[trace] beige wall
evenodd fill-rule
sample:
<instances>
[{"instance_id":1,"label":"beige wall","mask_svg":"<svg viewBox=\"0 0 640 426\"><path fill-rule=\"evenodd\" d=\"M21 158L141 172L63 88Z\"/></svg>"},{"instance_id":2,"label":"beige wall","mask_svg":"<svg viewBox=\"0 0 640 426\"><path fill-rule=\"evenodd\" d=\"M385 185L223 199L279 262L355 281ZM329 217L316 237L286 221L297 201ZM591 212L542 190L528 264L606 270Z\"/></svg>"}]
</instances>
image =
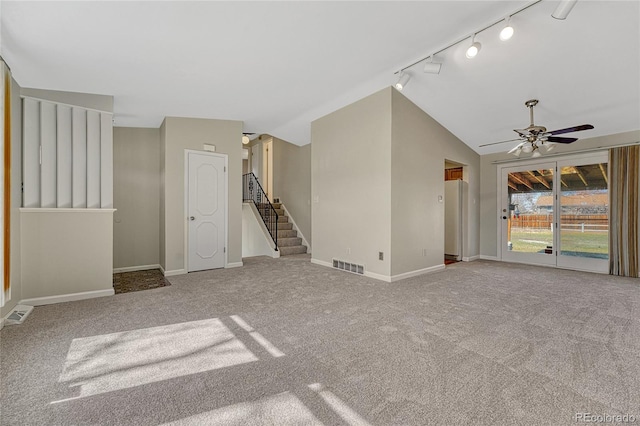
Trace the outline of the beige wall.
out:
<instances>
[{"instance_id":1,"label":"beige wall","mask_svg":"<svg viewBox=\"0 0 640 426\"><path fill-rule=\"evenodd\" d=\"M321 263L329 263L335 258L365 265L368 273L389 276L391 271L391 225L390 221L391 209L391 89L385 89L315 121L311 124L311 140L312 237L313 245L312 259ZM384 260L378 260L378 252L385 252Z\"/></svg>"},{"instance_id":2,"label":"beige wall","mask_svg":"<svg viewBox=\"0 0 640 426\"><path fill-rule=\"evenodd\" d=\"M391 190L391 244L392 262L391 275L394 276L437 266L443 264L444 242L444 203L437 198L444 195L444 175L445 159L465 165L469 191L464 193L469 209L464 218L467 238L463 242L463 257L476 256L479 252L479 155L395 89L389 89L392 94L392 140L391 159L392 163Z\"/></svg>"},{"instance_id":3,"label":"beige wall","mask_svg":"<svg viewBox=\"0 0 640 426\"><path fill-rule=\"evenodd\" d=\"M312 231L314 242L312 258L320 263L328 263L334 258L365 264L367 271L375 277L392 280L442 267L444 260L444 203L438 200L444 196L444 173L445 159L465 166L466 189L462 195L466 203L463 213L463 257L472 258L479 254L479 220L480 156L395 89L387 88L312 123ZM384 261L377 260L379 251L384 252Z\"/></svg>"},{"instance_id":4,"label":"beige wall","mask_svg":"<svg viewBox=\"0 0 640 426\"><path fill-rule=\"evenodd\" d=\"M21 259L22 289L21 300L34 304L50 303L58 298L80 293L88 293L92 296L113 294L112 270L113 230L113 211L106 209L56 209L22 209L21 214ZM47 298L46 302L29 300Z\"/></svg>"},{"instance_id":5,"label":"beige wall","mask_svg":"<svg viewBox=\"0 0 640 426\"><path fill-rule=\"evenodd\" d=\"M164 251L160 262L167 273L177 273L186 272L184 244L186 220L184 213L185 191L185 149L203 150L203 144L215 144L217 153L228 155L228 221L229 225L227 250L229 263L239 264L242 260L242 147L241 139L243 123L238 121L170 117L166 117L160 130L161 146L161 186L164 197L161 201L160 225L162 229L160 236Z\"/></svg>"},{"instance_id":6,"label":"beige wall","mask_svg":"<svg viewBox=\"0 0 640 426\"><path fill-rule=\"evenodd\" d=\"M497 221L498 216L497 207L497 171L499 166L493 162L510 161L525 161L529 158L519 159L504 152L481 156L481 203L480 218L481 232L480 236L481 244L480 252L482 256L493 257L497 256L497 242L498 238ZM546 156L551 160L557 154L569 154L578 151L601 148L604 150L611 146L622 145L640 142L640 131L631 131L607 136L581 139L569 145L556 145L551 153Z\"/></svg>"},{"instance_id":7,"label":"beige wall","mask_svg":"<svg viewBox=\"0 0 640 426\"><path fill-rule=\"evenodd\" d=\"M22 193L21 189L22 183L22 114L20 94L20 88L16 81L12 79L11 96L11 185L10 252L10 268L11 298L0 311L0 317L5 317L22 298L21 265L21 259L20 244L21 240L20 227L20 214L19 210L22 204Z\"/></svg>"},{"instance_id":8,"label":"beige wall","mask_svg":"<svg viewBox=\"0 0 640 426\"><path fill-rule=\"evenodd\" d=\"M311 145L297 146L277 138L273 138L273 188L274 198L279 198L289 212L301 232L310 244L312 244L311 229Z\"/></svg>"},{"instance_id":9,"label":"beige wall","mask_svg":"<svg viewBox=\"0 0 640 426\"><path fill-rule=\"evenodd\" d=\"M72 92L68 92L28 88L22 88L21 91L22 96L27 96L51 101L61 103L107 112L113 112L113 96Z\"/></svg>"},{"instance_id":10,"label":"beige wall","mask_svg":"<svg viewBox=\"0 0 640 426\"><path fill-rule=\"evenodd\" d=\"M114 215L114 268L124 268L159 264L160 194L160 130L149 128L114 128L114 206L117 210Z\"/></svg>"}]
</instances>

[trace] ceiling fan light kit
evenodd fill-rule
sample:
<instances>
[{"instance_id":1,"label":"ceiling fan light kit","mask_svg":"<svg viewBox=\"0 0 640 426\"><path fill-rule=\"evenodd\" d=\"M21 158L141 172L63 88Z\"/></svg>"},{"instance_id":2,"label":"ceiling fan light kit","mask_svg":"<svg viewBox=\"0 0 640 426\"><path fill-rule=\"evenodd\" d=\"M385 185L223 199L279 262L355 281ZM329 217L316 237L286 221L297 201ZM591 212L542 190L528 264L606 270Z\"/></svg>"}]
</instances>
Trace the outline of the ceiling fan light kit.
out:
<instances>
[{"instance_id":1,"label":"ceiling fan light kit","mask_svg":"<svg viewBox=\"0 0 640 426\"><path fill-rule=\"evenodd\" d=\"M527 153L531 153L533 157L540 157L542 154L540 147L544 147L546 153L551 151L555 144L567 144L575 142L579 138L567 137L559 137L555 135L593 129L593 125L587 124L551 131L547 131L546 127L534 124L534 115L533 108L540 102L536 99L532 99L525 102L525 106L529 108L530 112L530 125L524 129L513 129L519 135L519 139L490 143L479 146L482 147L516 141L519 140L519 144L506 153L519 157L522 152Z\"/></svg>"}]
</instances>

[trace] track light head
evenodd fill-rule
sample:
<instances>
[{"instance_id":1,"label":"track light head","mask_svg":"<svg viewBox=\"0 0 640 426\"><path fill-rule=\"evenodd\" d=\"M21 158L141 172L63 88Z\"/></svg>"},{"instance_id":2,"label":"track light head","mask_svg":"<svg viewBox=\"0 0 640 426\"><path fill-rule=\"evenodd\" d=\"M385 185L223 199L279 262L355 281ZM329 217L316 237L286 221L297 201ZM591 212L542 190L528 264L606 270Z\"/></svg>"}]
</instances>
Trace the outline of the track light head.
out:
<instances>
[{"instance_id":1,"label":"track light head","mask_svg":"<svg viewBox=\"0 0 640 426\"><path fill-rule=\"evenodd\" d=\"M557 7L551 16L556 19L561 20L566 19L568 15L576 4L577 0L561 0Z\"/></svg>"},{"instance_id":2,"label":"track light head","mask_svg":"<svg viewBox=\"0 0 640 426\"><path fill-rule=\"evenodd\" d=\"M475 41L475 33L471 39L472 43L471 44L466 51L466 57L469 59L476 57L481 48L481 44L480 43Z\"/></svg>"},{"instance_id":3,"label":"track light head","mask_svg":"<svg viewBox=\"0 0 640 426\"><path fill-rule=\"evenodd\" d=\"M243 135L242 138L242 144L247 145L245 144L249 144L250 140L249 136L245 135Z\"/></svg>"},{"instance_id":4,"label":"track light head","mask_svg":"<svg viewBox=\"0 0 640 426\"><path fill-rule=\"evenodd\" d=\"M505 41L509 40L513 35L514 34L514 30L513 28L510 24L510 18L509 18L507 19L506 20L506 24L504 28L501 31L499 35L500 40Z\"/></svg>"},{"instance_id":5,"label":"track light head","mask_svg":"<svg viewBox=\"0 0 640 426\"><path fill-rule=\"evenodd\" d=\"M411 78L410 74L404 73L404 71L400 71L400 76L398 80L395 85L395 87L398 91L402 91L410 79Z\"/></svg>"},{"instance_id":6,"label":"track light head","mask_svg":"<svg viewBox=\"0 0 640 426\"><path fill-rule=\"evenodd\" d=\"M432 57L431 55L430 60L431 61L425 62L424 68L424 72L426 73L439 74L441 69L442 64L433 62L433 55Z\"/></svg>"}]
</instances>

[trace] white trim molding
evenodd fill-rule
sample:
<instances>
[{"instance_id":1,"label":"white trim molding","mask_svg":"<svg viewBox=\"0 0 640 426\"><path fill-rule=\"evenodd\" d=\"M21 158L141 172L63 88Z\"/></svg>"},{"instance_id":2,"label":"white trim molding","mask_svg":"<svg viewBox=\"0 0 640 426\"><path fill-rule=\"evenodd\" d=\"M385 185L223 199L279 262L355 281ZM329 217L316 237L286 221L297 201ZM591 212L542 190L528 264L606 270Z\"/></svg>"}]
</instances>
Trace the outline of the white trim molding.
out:
<instances>
[{"instance_id":1,"label":"white trim molding","mask_svg":"<svg viewBox=\"0 0 640 426\"><path fill-rule=\"evenodd\" d=\"M421 269L400 274L396 275L390 277L390 282L394 282L409 278L418 276L422 275L441 271L445 269L445 264L440 264L434 266Z\"/></svg>"},{"instance_id":2,"label":"white trim molding","mask_svg":"<svg viewBox=\"0 0 640 426\"><path fill-rule=\"evenodd\" d=\"M113 273L122 273L129 272L142 271L158 269L162 271L163 271L162 267L158 264L153 264L149 265L132 266L128 267L116 268L113 269Z\"/></svg>"},{"instance_id":3,"label":"white trim molding","mask_svg":"<svg viewBox=\"0 0 640 426\"><path fill-rule=\"evenodd\" d=\"M187 271L184 269L172 270L166 271L162 269L161 270L162 272L165 277L181 275L187 274Z\"/></svg>"},{"instance_id":4,"label":"white trim molding","mask_svg":"<svg viewBox=\"0 0 640 426\"><path fill-rule=\"evenodd\" d=\"M476 255L474 256L466 257L462 257L462 261L465 262L469 262L478 260L482 257L480 255Z\"/></svg>"},{"instance_id":5,"label":"white trim molding","mask_svg":"<svg viewBox=\"0 0 640 426\"><path fill-rule=\"evenodd\" d=\"M501 261L501 259L497 256L481 255L478 257L482 260L499 261Z\"/></svg>"},{"instance_id":6,"label":"white trim molding","mask_svg":"<svg viewBox=\"0 0 640 426\"><path fill-rule=\"evenodd\" d=\"M225 267L225 269L227 269L241 267L243 266L243 262L229 262Z\"/></svg>"},{"instance_id":7,"label":"white trim molding","mask_svg":"<svg viewBox=\"0 0 640 426\"><path fill-rule=\"evenodd\" d=\"M37 306L82 300L101 297L112 296L116 293L113 288L106 290L100 290L68 294L25 299L21 300L18 304L33 306Z\"/></svg>"}]
</instances>

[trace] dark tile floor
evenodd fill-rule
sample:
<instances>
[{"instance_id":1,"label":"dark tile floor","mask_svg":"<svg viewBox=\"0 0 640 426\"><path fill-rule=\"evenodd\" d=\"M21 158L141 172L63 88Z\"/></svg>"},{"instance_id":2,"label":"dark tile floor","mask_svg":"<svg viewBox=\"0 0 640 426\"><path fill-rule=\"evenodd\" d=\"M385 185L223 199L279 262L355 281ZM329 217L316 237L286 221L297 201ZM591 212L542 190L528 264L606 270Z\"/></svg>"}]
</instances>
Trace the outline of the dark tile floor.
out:
<instances>
[{"instance_id":1,"label":"dark tile floor","mask_svg":"<svg viewBox=\"0 0 640 426\"><path fill-rule=\"evenodd\" d=\"M151 289L153 289L171 285L164 277L161 271L157 269L152 270L138 271L133 272L117 273L113 274L113 283L115 294L125 293Z\"/></svg>"}]
</instances>

